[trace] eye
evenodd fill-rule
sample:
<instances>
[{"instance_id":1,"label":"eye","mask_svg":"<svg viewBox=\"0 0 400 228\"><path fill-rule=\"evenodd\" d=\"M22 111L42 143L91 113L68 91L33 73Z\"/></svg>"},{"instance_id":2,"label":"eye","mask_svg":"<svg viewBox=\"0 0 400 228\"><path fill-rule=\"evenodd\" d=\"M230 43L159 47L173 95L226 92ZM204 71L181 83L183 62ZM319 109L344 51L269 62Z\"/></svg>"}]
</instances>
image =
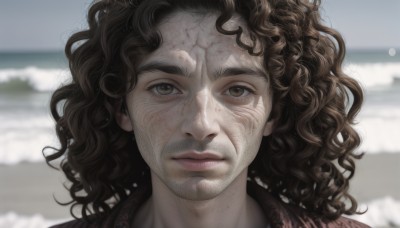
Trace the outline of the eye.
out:
<instances>
[{"instance_id":1,"label":"eye","mask_svg":"<svg viewBox=\"0 0 400 228\"><path fill-rule=\"evenodd\" d=\"M232 86L234 87L230 87L227 91L226 94L231 96L234 97L241 97L246 96L253 91L248 88L243 86Z\"/></svg>"},{"instance_id":2,"label":"eye","mask_svg":"<svg viewBox=\"0 0 400 228\"><path fill-rule=\"evenodd\" d=\"M178 89L174 88L176 87L172 85L167 83L162 83L154 85L149 88L150 90L159 95L169 95L176 94L180 93Z\"/></svg>"}]
</instances>

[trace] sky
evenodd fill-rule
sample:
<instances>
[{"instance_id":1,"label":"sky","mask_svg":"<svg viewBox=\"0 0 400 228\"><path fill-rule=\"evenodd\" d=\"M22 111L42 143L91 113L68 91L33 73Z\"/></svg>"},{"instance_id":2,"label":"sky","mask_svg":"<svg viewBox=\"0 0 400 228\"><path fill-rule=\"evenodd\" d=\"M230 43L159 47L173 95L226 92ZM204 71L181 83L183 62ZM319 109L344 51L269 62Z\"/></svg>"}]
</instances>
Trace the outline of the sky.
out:
<instances>
[{"instance_id":1,"label":"sky","mask_svg":"<svg viewBox=\"0 0 400 228\"><path fill-rule=\"evenodd\" d=\"M67 39L74 32L78 31L86 26L85 19L87 8L90 4L91 0L0 0L0 51L29 51L52 50L62 50ZM400 0L322 0L322 9L321 13L326 24L340 31L344 37L349 49L367 49L400 48Z\"/></svg>"}]
</instances>

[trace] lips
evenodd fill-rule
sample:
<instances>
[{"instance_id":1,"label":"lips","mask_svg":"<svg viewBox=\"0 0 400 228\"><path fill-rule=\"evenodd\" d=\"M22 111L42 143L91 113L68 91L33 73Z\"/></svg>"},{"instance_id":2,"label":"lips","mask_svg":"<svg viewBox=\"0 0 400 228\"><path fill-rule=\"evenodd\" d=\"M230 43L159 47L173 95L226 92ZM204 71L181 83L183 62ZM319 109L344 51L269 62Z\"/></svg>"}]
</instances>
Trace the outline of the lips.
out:
<instances>
[{"instance_id":1,"label":"lips","mask_svg":"<svg viewBox=\"0 0 400 228\"><path fill-rule=\"evenodd\" d=\"M189 153L185 153L174 156L173 159L184 159L201 160L223 160L223 157L220 155L214 153L204 152L187 152Z\"/></svg>"},{"instance_id":2,"label":"lips","mask_svg":"<svg viewBox=\"0 0 400 228\"><path fill-rule=\"evenodd\" d=\"M224 160L222 156L218 154L206 152L188 152L190 153L185 153L174 156L173 159L175 161L183 168L186 170L191 171L203 171L213 169L224 162Z\"/></svg>"}]
</instances>

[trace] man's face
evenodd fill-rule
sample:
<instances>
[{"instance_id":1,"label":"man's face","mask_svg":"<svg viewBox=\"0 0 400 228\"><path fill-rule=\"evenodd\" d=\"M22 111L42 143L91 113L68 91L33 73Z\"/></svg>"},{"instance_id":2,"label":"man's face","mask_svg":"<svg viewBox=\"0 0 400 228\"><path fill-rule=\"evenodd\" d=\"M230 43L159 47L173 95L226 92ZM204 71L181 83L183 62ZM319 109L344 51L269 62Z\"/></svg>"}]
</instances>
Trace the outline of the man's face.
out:
<instances>
[{"instance_id":1,"label":"man's face","mask_svg":"<svg viewBox=\"0 0 400 228\"><path fill-rule=\"evenodd\" d=\"M177 12L165 19L159 26L163 39L161 46L143 60L139 67L140 72L135 88L126 97L129 116L122 114L118 121L122 128L128 131L133 129L138 147L142 156L151 169L153 188L163 187L180 197L193 200L204 200L214 198L239 178L247 178L247 168L257 154L263 135L270 135L272 123L268 119L271 108L271 92L262 67L262 58L250 55L235 43L236 36L221 35L215 28L216 14L201 15L185 12ZM236 29L238 25L246 28L245 23L237 17L230 20L224 27L229 30Z\"/></svg>"}]
</instances>

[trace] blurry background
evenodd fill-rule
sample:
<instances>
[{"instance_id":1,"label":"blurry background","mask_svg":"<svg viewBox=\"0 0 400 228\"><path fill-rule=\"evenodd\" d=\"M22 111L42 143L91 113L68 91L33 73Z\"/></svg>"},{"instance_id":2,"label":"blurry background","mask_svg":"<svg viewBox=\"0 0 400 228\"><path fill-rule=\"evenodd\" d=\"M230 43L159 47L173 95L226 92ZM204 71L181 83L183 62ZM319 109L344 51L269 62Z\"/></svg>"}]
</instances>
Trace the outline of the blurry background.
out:
<instances>
[{"instance_id":1,"label":"blurry background","mask_svg":"<svg viewBox=\"0 0 400 228\"><path fill-rule=\"evenodd\" d=\"M63 82L68 80L67 64L62 51L67 38L73 33L85 27L85 16L90 0L0 0L0 227L46 227L50 224L70 218L68 208L57 205L52 197L64 202L69 199L62 185L65 177L45 165L41 150L45 145L58 145L53 130L53 122L47 109L51 92ZM321 2L323 7L322 13L325 23L339 30L345 38L348 49L345 65L345 72L354 77L363 85L366 95L365 105L358 118L359 123L356 127L361 133L364 142L359 150L367 153L359 165L350 190L362 205L361 209L370 208L365 215L352 217L375 227L400 227L400 59L400 1L396 0L377 1L373 0L326 0Z\"/></svg>"}]
</instances>

